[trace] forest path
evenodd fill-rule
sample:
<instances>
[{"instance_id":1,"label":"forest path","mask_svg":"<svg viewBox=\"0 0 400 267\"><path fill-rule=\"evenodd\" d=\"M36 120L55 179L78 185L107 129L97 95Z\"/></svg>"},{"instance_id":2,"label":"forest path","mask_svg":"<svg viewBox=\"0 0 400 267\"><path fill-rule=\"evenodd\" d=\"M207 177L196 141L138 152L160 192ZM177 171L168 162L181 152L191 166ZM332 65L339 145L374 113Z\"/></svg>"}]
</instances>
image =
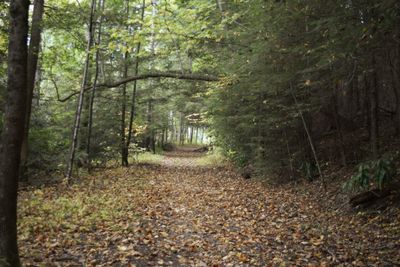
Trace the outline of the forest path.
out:
<instances>
[{"instance_id":1,"label":"forest path","mask_svg":"<svg viewBox=\"0 0 400 267\"><path fill-rule=\"evenodd\" d=\"M105 266L319 266L366 266L370 265L393 266L399 262L398 247L399 239L383 227L371 222L371 228L360 227L366 219L350 215L333 217L331 212L323 211L318 202L310 193L295 191L289 188L269 188L254 180L244 180L230 169L223 167L200 167L197 163L201 154L189 151L179 151L166 154L160 165L142 164L102 172L89 179L85 186L81 184L71 188L59 187L23 192L20 231L22 260L26 266ZM378 251L377 244L387 244L387 249ZM37 222L38 218L42 218L43 222ZM394 236L390 241L387 236ZM43 208L42 201L47 204Z\"/></svg>"}]
</instances>

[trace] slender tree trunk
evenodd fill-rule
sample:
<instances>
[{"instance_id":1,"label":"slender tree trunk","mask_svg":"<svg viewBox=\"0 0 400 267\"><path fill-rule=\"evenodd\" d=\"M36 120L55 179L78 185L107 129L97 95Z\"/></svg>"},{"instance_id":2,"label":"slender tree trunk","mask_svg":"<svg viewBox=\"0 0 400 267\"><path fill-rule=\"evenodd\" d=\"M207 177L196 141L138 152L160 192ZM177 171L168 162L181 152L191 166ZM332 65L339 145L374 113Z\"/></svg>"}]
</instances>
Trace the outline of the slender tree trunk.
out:
<instances>
[{"instance_id":1,"label":"slender tree trunk","mask_svg":"<svg viewBox=\"0 0 400 267\"><path fill-rule=\"evenodd\" d=\"M395 78L397 82L396 84L398 85L396 89L397 93L397 99L398 105L396 117L396 121L399 126L399 136L400 134L400 44L398 44L397 47L397 52L396 63L394 69L395 75L396 73L396 78ZM399 35L398 36L400 35L400 31L398 31Z\"/></svg>"},{"instance_id":2,"label":"slender tree trunk","mask_svg":"<svg viewBox=\"0 0 400 267\"><path fill-rule=\"evenodd\" d=\"M171 122L172 126L172 130L171 134L172 138L172 142L177 142L177 132L176 121L173 113L172 115Z\"/></svg>"},{"instance_id":3,"label":"slender tree trunk","mask_svg":"<svg viewBox=\"0 0 400 267\"><path fill-rule=\"evenodd\" d=\"M203 144L204 136L204 129L202 126L201 129L200 134L201 132L200 137L200 144Z\"/></svg>"},{"instance_id":4,"label":"slender tree trunk","mask_svg":"<svg viewBox=\"0 0 400 267\"><path fill-rule=\"evenodd\" d=\"M27 66L28 54L27 50L28 20L29 0L12 0L9 8L10 14L8 53L8 64L7 97L4 118L4 124L1 138L0 159L0 266L20 266L20 264L17 241L17 199L19 168L21 156L21 149L24 133L27 93Z\"/></svg>"},{"instance_id":5,"label":"slender tree trunk","mask_svg":"<svg viewBox=\"0 0 400 267\"><path fill-rule=\"evenodd\" d=\"M305 131L307 136L310 147L312 151L313 156L318 170L324 191L326 191L326 185L324 177L322 173L317 155L313 140L310 132L302 112L298 105L297 99L294 93L292 83L290 86L291 89L291 93L294 100L295 104L298 109L299 114Z\"/></svg>"},{"instance_id":6,"label":"slender tree trunk","mask_svg":"<svg viewBox=\"0 0 400 267\"><path fill-rule=\"evenodd\" d=\"M368 131L368 140L371 140L371 118L370 105L371 107L370 98L370 85L366 74L365 74L363 80L364 78L364 112L365 116L364 117L364 124L366 127Z\"/></svg>"},{"instance_id":7,"label":"slender tree trunk","mask_svg":"<svg viewBox=\"0 0 400 267\"><path fill-rule=\"evenodd\" d=\"M181 146L182 144L183 146L185 137L184 132L184 116L182 112L180 115L180 133L179 142Z\"/></svg>"},{"instance_id":8,"label":"slender tree trunk","mask_svg":"<svg viewBox=\"0 0 400 267\"><path fill-rule=\"evenodd\" d=\"M105 3L105 0L99 0L100 13L101 11L98 27L97 38L96 42L97 48L96 46L95 63L95 73L93 83L93 88L91 94L89 107L88 128L86 148L86 152L88 159L88 167L89 173L91 170L91 163L92 159L91 150L91 141L93 122L93 111L95 96L98 80L98 78L100 70L99 57L100 59L100 51L99 47L101 43L102 28L102 24L104 16L103 15Z\"/></svg>"},{"instance_id":9,"label":"slender tree trunk","mask_svg":"<svg viewBox=\"0 0 400 267\"><path fill-rule=\"evenodd\" d=\"M289 166L290 170L291 180L294 180L295 175L294 174L293 160L292 155L290 148L289 142L286 129L283 130L286 146L286 150L287 150Z\"/></svg>"},{"instance_id":10,"label":"slender tree trunk","mask_svg":"<svg viewBox=\"0 0 400 267\"><path fill-rule=\"evenodd\" d=\"M154 155L156 152L156 134L155 130L152 130L151 133L151 149Z\"/></svg>"},{"instance_id":11,"label":"slender tree trunk","mask_svg":"<svg viewBox=\"0 0 400 267\"><path fill-rule=\"evenodd\" d=\"M357 73L353 80L352 85L354 94L355 102L355 114L359 114L358 113L360 109L360 97L358 81L358 75Z\"/></svg>"},{"instance_id":12,"label":"slender tree trunk","mask_svg":"<svg viewBox=\"0 0 400 267\"><path fill-rule=\"evenodd\" d=\"M194 126L190 127L190 144L193 144L193 135L194 127L192 127Z\"/></svg>"},{"instance_id":13,"label":"slender tree trunk","mask_svg":"<svg viewBox=\"0 0 400 267\"><path fill-rule=\"evenodd\" d=\"M128 166L128 150L126 146L126 137L125 133L126 123L126 90L126 84L122 84L122 96L121 117L121 124L120 135L121 141L120 139L121 158L121 162L122 166ZM123 78L126 79L128 75L129 63L129 53L127 49L124 55L124 65ZM126 1L126 14L128 20L129 18L129 1ZM127 26L125 30L129 31L129 26ZM125 48L127 48L127 44L125 44Z\"/></svg>"},{"instance_id":14,"label":"slender tree trunk","mask_svg":"<svg viewBox=\"0 0 400 267\"><path fill-rule=\"evenodd\" d=\"M224 1L222 0L216 0L218 8L221 13L223 13L224 9Z\"/></svg>"},{"instance_id":15,"label":"slender tree trunk","mask_svg":"<svg viewBox=\"0 0 400 267\"><path fill-rule=\"evenodd\" d=\"M372 64L373 68L374 68L372 76L372 84L370 90L370 116L371 122L370 120L371 130L371 146L373 157L376 160L379 156L379 132L378 109L379 104L378 97L378 91L376 63L375 55L373 55Z\"/></svg>"},{"instance_id":16,"label":"slender tree trunk","mask_svg":"<svg viewBox=\"0 0 400 267\"><path fill-rule=\"evenodd\" d=\"M89 94L85 94L84 96L82 114L82 120L81 124L80 135L77 142L77 150L80 151L86 151L87 147L87 143L86 142L88 138L89 119L90 101L91 95ZM78 160L82 165L82 166L86 167L87 165L87 155L81 154ZM87 81L86 86L90 86L91 80L91 75L90 70L87 77Z\"/></svg>"},{"instance_id":17,"label":"slender tree trunk","mask_svg":"<svg viewBox=\"0 0 400 267\"><path fill-rule=\"evenodd\" d=\"M95 8L96 1L92 0L91 5L90 17L89 21L88 38L86 52L86 57L85 61L83 77L79 95L78 98L77 108L76 112L74 125L71 145L67 171L66 176L69 182L72 176L72 173L75 156L77 146L78 136L80 126L81 116L83 106L84 94L87 82L88 75L89 71L90 59L90 51L92 43L93 35L93 23Z\"/></svg>"},{"instance_id":18,"label":"slender tree trunk","mask_svg":"<svg viewBox=\"0 0 400 267\"><path fill-rule=\"evenodd\" d=\"M161 134L161 148L164 147L165 139L165 134L166 130L167 129L163 128Z\"/></svg>"},{"instance_id":19,"label":"slender tree trunk","mask_svg":"<svg viewBox=\"0 0 400 267\"><path fill-rule=\"evenodd\" d=\"M152 99L149 99L147 103L147 124L148 126L146 140L146 144L145 144L147 151L151 151L152 149L152 137L153 132L152 127Z\"/></svg>"},{"instance_id":20,"label":"slender tree trunk","mask_svg":"<svg viewBox=\"0 0 400 267\"><path fill-rule=\"evenodd\" d=\"M126 150L126 160L127 164L129 164L128 160L129 154L129 147L132 140L133 123L135 116L136 95L137 91L137 81L135 80L133 84L133 88L131 104L130 117L129 119L128 134L126 141L125 152ZM137 45L135 53L136 53L134 74L136 77L139 73L139 54L141 47L141 43L140 41ZM145 0L143 0L141 8L141 20L142 22L144 18L145 4ZM140 23L140 27L142 26Z\"/></svg>"},{"instance_id":21,"label":"slender tree trunk","mask_svg":"<svg viewBox=\"0 0 400 267\"><path fill-rule=\"evenodd\" d=\"M391 71L392 89L395 96L395 112L394 125L396 137L400 135L400 78L399 71L396 67L392 60L390 50L388 53L388 60L390 67Z\"/></svg>"},{"instance_id":22,"label":"slender tree trunk","mask_svg":"<svg viewBox=\"0 0 400 267\"><path fill-rule=\"evenodd\" d=\"M27 73L27 93L26 112L25 119L24 136L21 151L21 155L20 174L22 178L26 173L26 166L28 158L29 148L28 138L29 134L30 123L32 107L33 96L33 92L35 87L35 76L37 71L38 59L40 49L42 22L44 6L44 0L35 0L32 18L31 31L28 54Z\"/></svg>"},{"instance_id":23,"label":"slender tree trunk","mask_svg":"<svg viewBox=\"0 0 400 267\"><path fill-rule=\"evenodd\" d=\"M336 84L336 85L333 89L332 99L333 111L334 118L336 129L338 144L339 152L340 150L341 164L346 167L347 163L345 149L344 137L343 136L341 125L339 118L338 109L338 98L337 94L338 90L338 84Z\"/></svg>"},{"instance_id":24,"label":"slender tree trunk","mask_svg":"<svg viewBox=\"0 0 400 267\"><path fill-rule=\"evenodd\" d=\"M171 131L172 141L173 143L177 143L178 141L178 135L177 135L178 133L177 124L175 115L177 114L173 113L171 121L172 125L172 133Z\"/></svg>"},{"instance_id":25,"label":"slender tree trunk","mask_svg":"<svg viewBox=\"0 0 400 267\"><path fill-rule=\"evenodd\" d=\"M126 107L126 85L123 85L122 96L121 118L121 124L120 135L121 141L120 139L121 155L122 166L128 166L128 152L126 149L125 127ZM127 70L124 71L124 76L127 72Z\"/></svg>"},{"instance_id":26,"label":"slender tree trunk","mask_svg":"<svg viewBox=\"0 0 400 267\"><path fill-rule=\"evenodd\" d=\"M36 106L38 107L40 104L40 94L41 90L42 74L43 73L41 63L40 65L40 60L38 60L38 65L36 70L35 81L36 96L32 97L36 99ZM40 52L39 53L40 55Z\"/></svg>"}]
</instances>

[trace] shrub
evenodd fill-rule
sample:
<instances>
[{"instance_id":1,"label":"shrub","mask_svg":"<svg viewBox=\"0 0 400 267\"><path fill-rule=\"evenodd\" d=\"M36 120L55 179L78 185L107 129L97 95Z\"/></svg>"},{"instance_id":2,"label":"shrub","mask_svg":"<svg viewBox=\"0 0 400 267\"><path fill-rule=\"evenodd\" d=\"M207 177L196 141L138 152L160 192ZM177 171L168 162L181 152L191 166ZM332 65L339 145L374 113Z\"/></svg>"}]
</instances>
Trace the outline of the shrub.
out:
<instances>
[{"instance_id":1,"label":"shrub","mask_svg":"<svg viewBox=\"0 0 400 267\"><path fill-rule=\"evenodd\" d=\"M348 190L368 190L372 188L370 187L375 187L381 190L392 182L397 173L393 158L387 159L382 158L380 159L359 164L358 168L355 174L351 178L351 179L344 184L344 188Z\"/></svg>"},{"instance_id":2,"label":"shrub","mask_svg":"<svg viewBox=\"0 0 400 267\"><path fill-rule=\"evenodd\" d=\"M163 143L162 150L164 151L171 152L169 151L174 151L176 147L175 144L171 143L165 143L164 145Z\"/></svg>"}]
</instances>

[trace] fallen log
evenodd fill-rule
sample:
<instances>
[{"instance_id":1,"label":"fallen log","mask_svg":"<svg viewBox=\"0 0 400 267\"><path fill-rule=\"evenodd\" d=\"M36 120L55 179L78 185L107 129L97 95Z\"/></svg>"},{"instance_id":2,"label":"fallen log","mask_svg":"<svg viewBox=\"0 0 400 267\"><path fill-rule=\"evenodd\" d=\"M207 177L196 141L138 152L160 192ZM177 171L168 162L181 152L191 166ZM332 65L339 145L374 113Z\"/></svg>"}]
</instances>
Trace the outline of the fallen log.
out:
<instances>
[{"instance_id":1,"label":"fallen log","mask_svg":"<svg viewBox=\"0 0 400 267\"><path fill-rule=\"evenodd\" d=\"M372 204L378 200L382 199L389 195L390 195L391 191L388 189L381 190L377 189L374 189L369 191L358 194L350 198L349 203L352 207L355 207L361 205L368 206Z\"/></svg>"},{"instance_id":2,"label":"fallen log","mask_svg":"<svg viewBox=\"0 0 400 267\"><path fill-rule=\"evenodd\" d=\"M253 165L249 164L247 165L241 169L240 175L245 179L249 179L253 176L255 171L254 172L254 168Z\"/></svg>"},{"instance_id":3,"label":"fallen log","mask_svg":"<svg viewBox=\"0 0 400 267\"><path fill-rule=\"evenodd\" d=\"M210 149L206 146L202 146L204 147L201 147L192 151L202 153L204 152L208 152L209 150Z\"/></svg>"}]
</instances>

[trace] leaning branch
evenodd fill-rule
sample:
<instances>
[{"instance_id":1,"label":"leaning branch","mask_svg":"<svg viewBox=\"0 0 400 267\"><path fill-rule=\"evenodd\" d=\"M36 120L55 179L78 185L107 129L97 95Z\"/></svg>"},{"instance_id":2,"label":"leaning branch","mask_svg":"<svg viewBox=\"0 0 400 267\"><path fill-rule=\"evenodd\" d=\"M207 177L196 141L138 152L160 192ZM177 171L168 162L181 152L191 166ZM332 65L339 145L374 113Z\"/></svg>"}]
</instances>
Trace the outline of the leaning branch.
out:
<instances>
[{"instance_id":1,"label":"leaning branch","mask_svg":"<svg viewBox=\"0 0 400 267\"><path fill-rule=\"evenodd\" d=\"M186 74L170 72L157 72L153 73L147 73L129 77L115 82L98 84L95 88L114 88L119 86L136 80L140 80L152 78L171 78L185 80L210 81L208 82L214 81L218 81L219 79L218 77L209 75L192 73L190 74ZM77 91L72 93L66 97L57 100L61 102L66 102L74 96L79 94L79 91ZM84 88L84 92L91 90L92 86Z\"/></svg>"}]
</instances>

